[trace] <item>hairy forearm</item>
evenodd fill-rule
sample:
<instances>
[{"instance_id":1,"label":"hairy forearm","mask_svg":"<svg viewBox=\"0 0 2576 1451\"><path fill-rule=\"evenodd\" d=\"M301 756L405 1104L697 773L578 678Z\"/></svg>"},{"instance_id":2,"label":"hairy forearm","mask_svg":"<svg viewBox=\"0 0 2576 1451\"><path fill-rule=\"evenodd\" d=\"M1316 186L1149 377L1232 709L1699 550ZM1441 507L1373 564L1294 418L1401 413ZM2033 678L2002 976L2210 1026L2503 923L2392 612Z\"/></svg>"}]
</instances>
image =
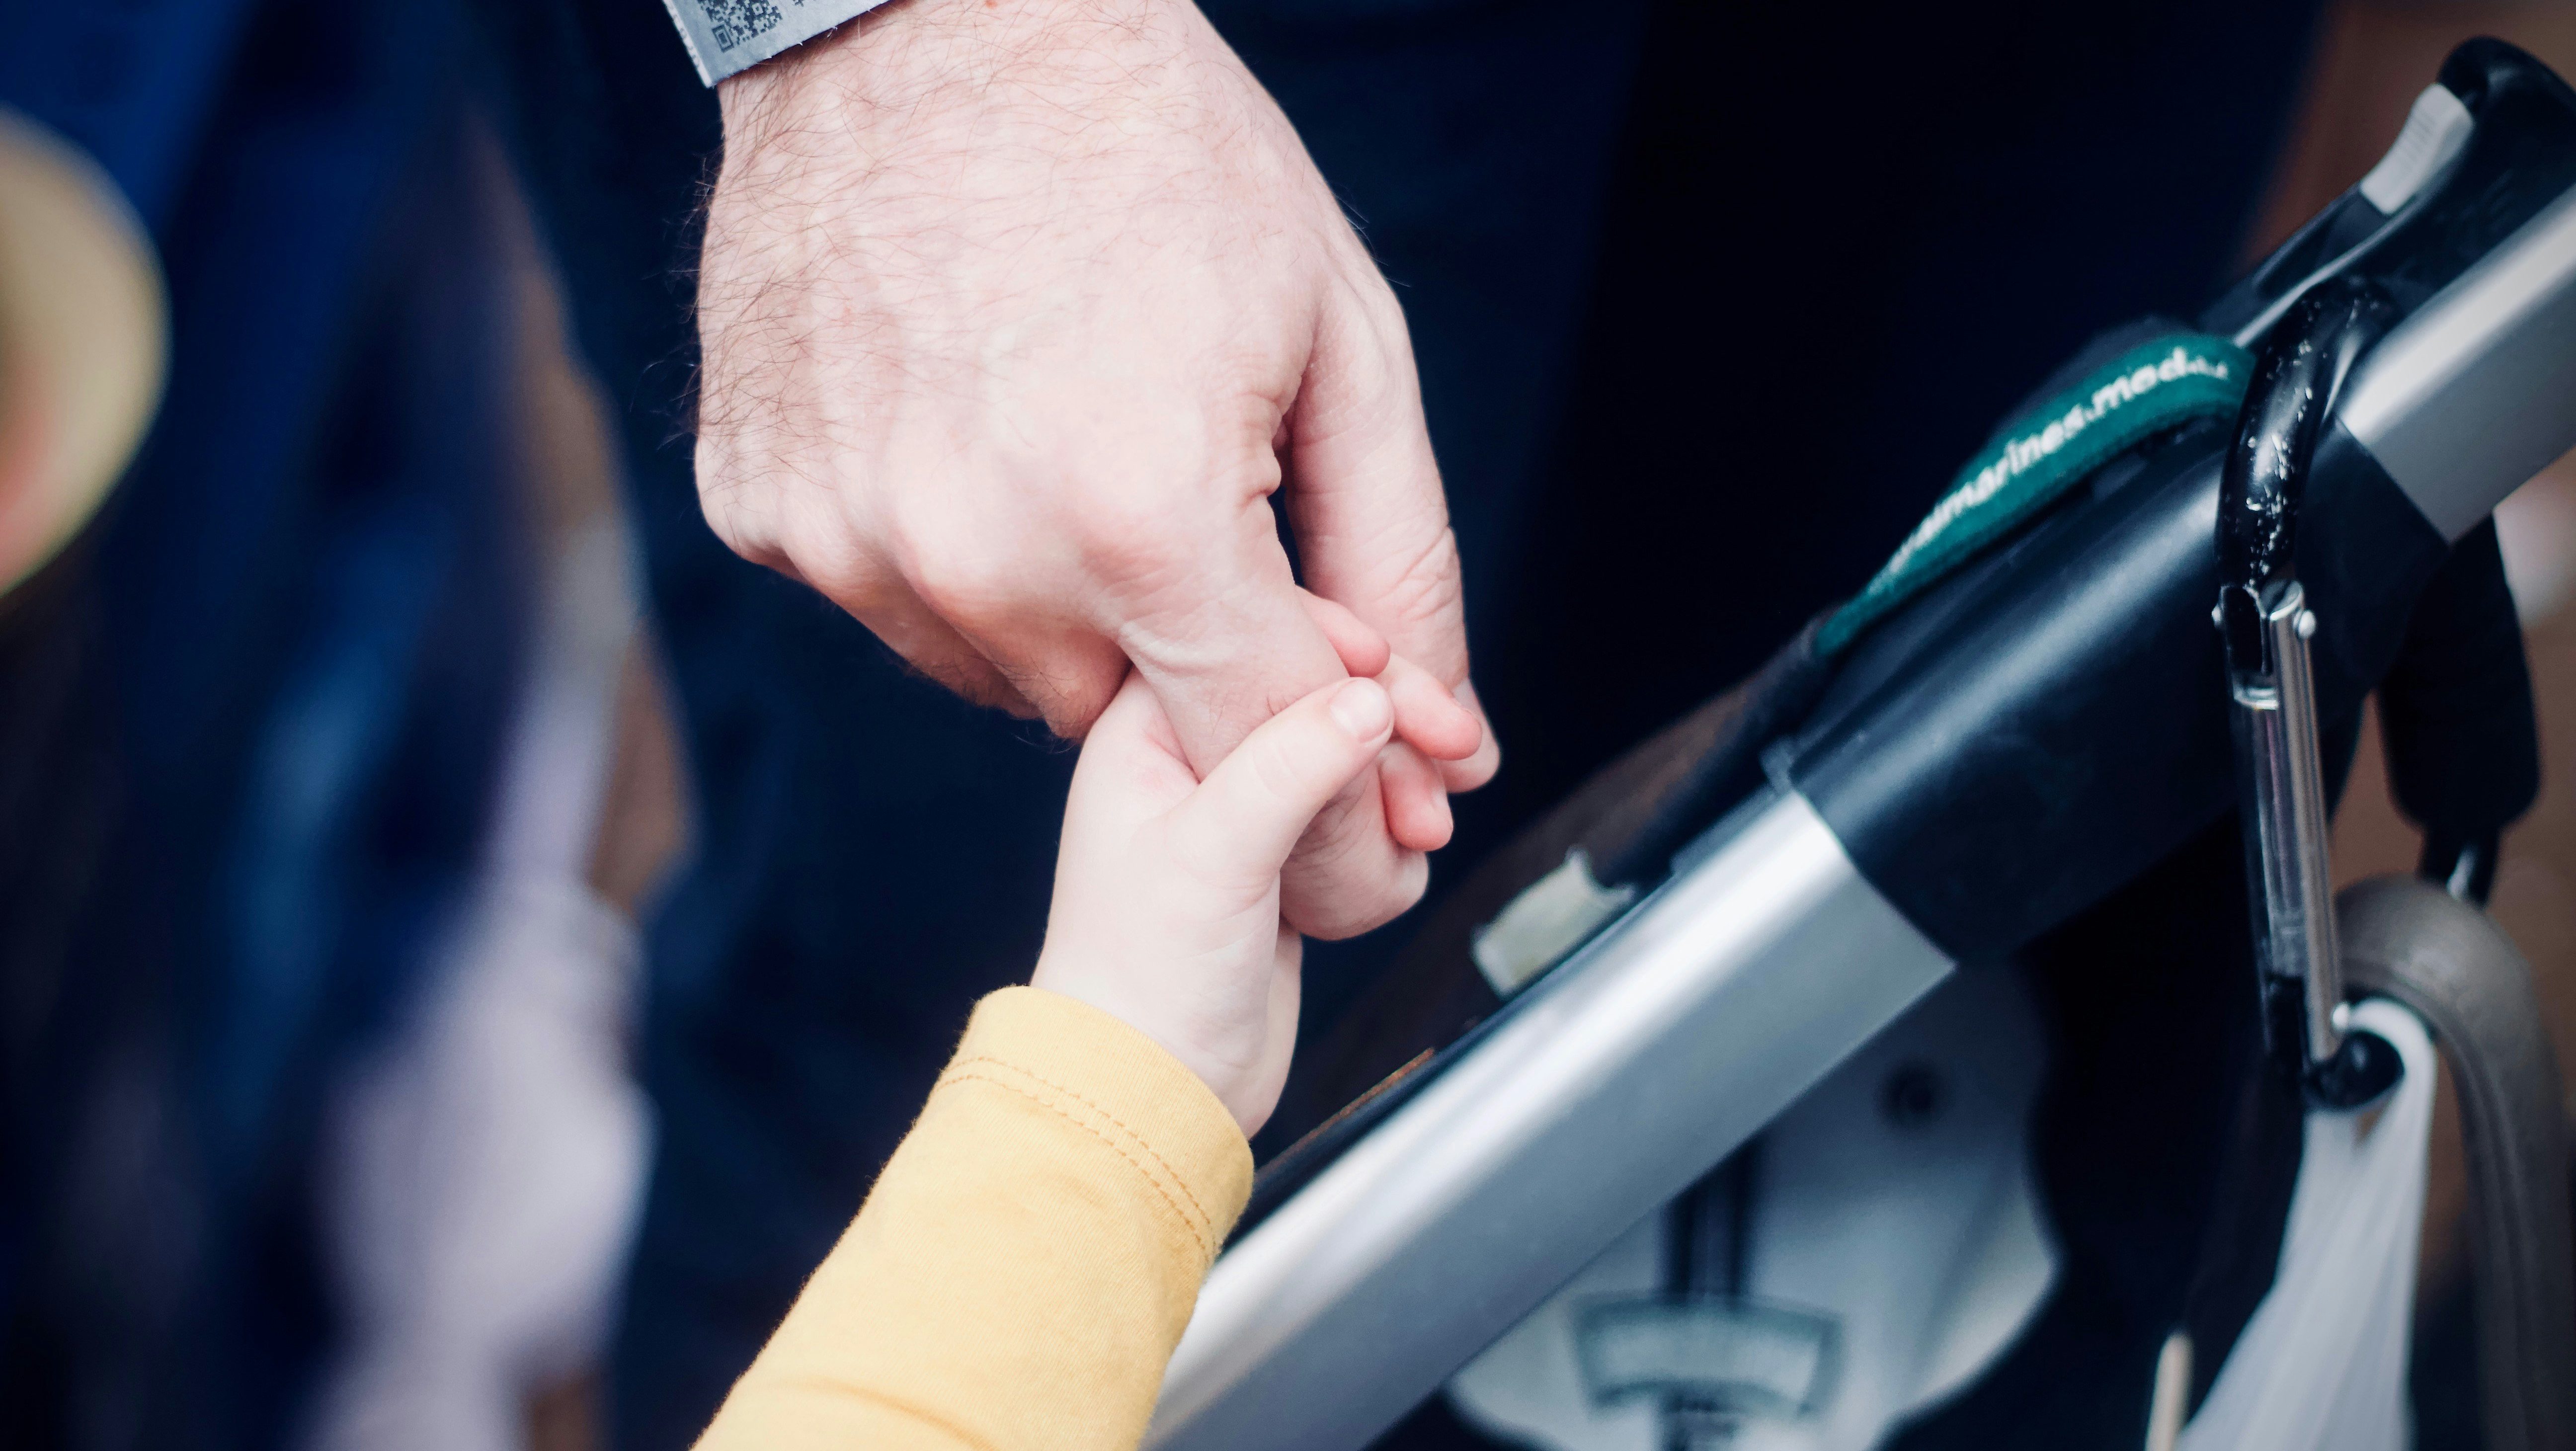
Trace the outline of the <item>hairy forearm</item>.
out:
<instances>
[{"instance_id":1,"label":"hairy forearm","mask_svg":"<svg viewBox=\"0 0 2576 1451\"><path fill-rule=\"evenodd\" d=\"M1220 179L1239 179L1302 203L1321 189L1311 170L1279 164L1303 155L1254 82L1188 0L1056 0L988 7L977 0L898 0L790 55L726 81L720 89L726 141L717 222L775 229L831 219L855 207L889 207L881 234L846 242L989 248L1050 241L1059 225L1101 225L1090 197L1143 202L1147 210L1124 220L1149 227L1161 213L1172 236L1201 233ZM1069 207L1039 208L1032 181L1059 193ZM998 236L983 229L987 209L1004 213L1013 224ZM1208 153L1176 166L1175 136Z\"/></svg>"}]
</instances>

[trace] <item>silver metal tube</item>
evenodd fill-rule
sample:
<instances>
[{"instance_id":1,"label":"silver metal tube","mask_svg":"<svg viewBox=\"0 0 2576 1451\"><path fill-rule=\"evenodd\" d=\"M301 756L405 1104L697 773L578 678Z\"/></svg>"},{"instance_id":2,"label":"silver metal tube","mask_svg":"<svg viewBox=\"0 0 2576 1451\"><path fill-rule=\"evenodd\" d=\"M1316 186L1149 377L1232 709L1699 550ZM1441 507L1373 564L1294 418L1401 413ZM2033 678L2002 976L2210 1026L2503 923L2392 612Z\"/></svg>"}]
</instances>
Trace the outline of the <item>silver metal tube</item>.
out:
<instances>
[{"instance_id":1,"label":"silver metal tube","mask_svg":"<svg viewBox=\"0 0 2576 1451\"><path fill-rule=\"evenodd\" d=\"M1953 963L1862 879L1832 831L1801 796L1779 791L1733 818L1732 834L1537 986L1497 1030L1219 1259L1171 1365L1146 1446L1176 1451L1333 1451L1365 1445L1635 1222L1684 1188L1952 971Z\"/></svg>"},{"instance_id":2,"label":"silver metal tube","mask_svg":"<svg viewBox=\"0 0 2576 1451\"><path fill-rule=\"evenodd\" d=\"M2301 979L2306 1007L2304 1051L2309 1065L2328 1063L2341 1048L2342 1032L2336 1021L2342 998L2328 853L2326 793L2319 749L2309 638L2316 624L2295 581L2264 613L2268 674L2239 675L2231 680L2247 815L2253 821L2264 921L2259 943L2264 974Z\"/></svg>"},{"instance_id":3,"label":"silver metal tube","mask_svg":"<svg viewBox=\"0 0 2576 1451\"><path fill-rule=\"evenodd\" d=\"M2562 196L2392 332L2360 365L2337 409L2341 420L2445 538L2457 539L2490 513L2503 498L2576 444L2576 190Z\"/></svg>"}]
</instances>

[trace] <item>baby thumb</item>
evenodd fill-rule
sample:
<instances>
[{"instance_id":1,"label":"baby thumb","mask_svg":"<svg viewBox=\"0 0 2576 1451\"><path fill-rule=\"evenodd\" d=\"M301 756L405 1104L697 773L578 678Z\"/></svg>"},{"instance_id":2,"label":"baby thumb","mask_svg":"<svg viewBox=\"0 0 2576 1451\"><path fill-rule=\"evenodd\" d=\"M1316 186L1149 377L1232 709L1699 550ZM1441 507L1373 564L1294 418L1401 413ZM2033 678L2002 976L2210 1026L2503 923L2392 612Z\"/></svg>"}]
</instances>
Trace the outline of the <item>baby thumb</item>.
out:
<instances>
[{"instance_id":1,"label":"baby thumb","mask_svg":"<svg viewBox=\"0 0 2576 1451\"><path fill-rule=\"evenodd\" d=\"M1174 813L1173 826L1181 849L1213 873L1257 879L1276 877L1312 819L1373 761L1391 737L1394 708L1387 691L1374 680L1354 678L1321 688L1286 708L1254 731L1208 775Z\"/></svg>"}]
</instances>

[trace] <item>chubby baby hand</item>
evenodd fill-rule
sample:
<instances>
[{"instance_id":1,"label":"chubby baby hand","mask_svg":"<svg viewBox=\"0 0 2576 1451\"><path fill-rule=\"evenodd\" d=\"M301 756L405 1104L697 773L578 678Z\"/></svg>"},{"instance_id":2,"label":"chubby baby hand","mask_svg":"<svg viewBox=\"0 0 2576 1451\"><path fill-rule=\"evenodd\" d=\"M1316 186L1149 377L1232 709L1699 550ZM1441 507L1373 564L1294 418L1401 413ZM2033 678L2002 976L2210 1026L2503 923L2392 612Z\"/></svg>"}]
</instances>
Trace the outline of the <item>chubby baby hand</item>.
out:
<instances>
[{"instance_id":1,"label":"chubby baby hand","mask_svg":"<svg viewBox=\"0 0 2576 1451\"><path fill-rule=\"evenodd\" d=\"M1193 776L1171 725L1142 679L1131 676L1087 736L1069 794L1047 934L1032 985L1090 1002L1148 1034L1200 1076L1250 1135L1269 1117L1284 1085L1298 1014L1301 938L1280 920L1280 872L1313 817L1389 750L1396 737L1429 739L1444 758L1454 745L1456 702L1407 688L1408 672L1398 661L1374 678L1353 678L1325 686L1288 706L1250 735L1202 781ZM1403 858L1405 899L1418 898L1428 874L1420 851ZM1440 802L1436 835L1446 836L1445 802Z\"/></svg>"}]
</instances>

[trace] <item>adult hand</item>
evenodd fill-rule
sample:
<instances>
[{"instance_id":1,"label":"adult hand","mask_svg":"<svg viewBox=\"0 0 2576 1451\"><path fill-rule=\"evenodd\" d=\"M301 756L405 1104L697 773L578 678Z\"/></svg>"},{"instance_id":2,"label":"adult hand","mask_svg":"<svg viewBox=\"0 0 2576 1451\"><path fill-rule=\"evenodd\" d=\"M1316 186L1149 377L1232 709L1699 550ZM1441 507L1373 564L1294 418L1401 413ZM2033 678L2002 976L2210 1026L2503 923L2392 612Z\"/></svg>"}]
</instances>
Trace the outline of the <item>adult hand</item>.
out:
<instances>
[{"instance_id":1,"label":"adult hand","mask_svg":"<svg viewBox=\"0 0 2576 1451\"><path fill-rule=\"evenodd\" d=\"M1363 931L1410 905L1422 879L1403 859L1446 835L1445 791L1482 784L1498 759L1469 690L1458 568L1401 311L1284 117L1188 0L901 0L722 86L726 149L702 255L699 480L708 520L732 548L820 588L924 672L975 699L1039 717L1068 739L1083 736L1134 667L1156 694L1186 761L1205 772L1276 712L1344 674L1332 641L1299 595L1271 505L1282 494L1308 585L1348 610L1462 702L1470 731L1424 733L1458 758L1436 766L1401 741L1317 817L1285 875L1289 922L1319 937Z\"/></svg>"}]
</instances>

